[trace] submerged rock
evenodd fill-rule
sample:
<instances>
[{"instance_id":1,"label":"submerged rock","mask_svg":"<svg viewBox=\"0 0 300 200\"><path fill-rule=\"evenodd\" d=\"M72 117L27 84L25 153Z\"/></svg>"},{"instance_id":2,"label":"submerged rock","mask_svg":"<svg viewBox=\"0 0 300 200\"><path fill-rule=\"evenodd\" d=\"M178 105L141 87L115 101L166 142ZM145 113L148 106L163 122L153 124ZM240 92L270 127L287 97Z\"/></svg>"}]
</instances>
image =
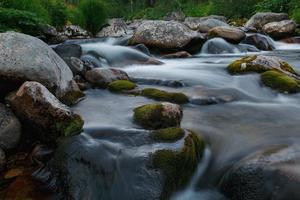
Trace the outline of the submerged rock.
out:
<instances>
[{"instance_id":1,"label":"submerged rock","mask_svg":"<svg viewBox=\"0 0 300 200\"><path fill-rule=\"evenodd\" d=\"M296 23L292 20L282 20L284 21L276 22L272 22L267 24L263 26L263 31L269 35L273 38L278 39L286 37L292 36L296 33L295 32L297 26Z\"/></svg>"},{"instance_id":2,"label":"submerged rock","mask_svg":"<svg viewBox=\"0 0 300 200\"><path fill-rule=\"evenodd\" d=\"M46 87L37 82L25 82L16 93L9 95L7 99L10 105L19 118L24 121L24 125L32 128L38 135L39 139L50 142L55 141L58 137L63 136L68 136L77 134L81 132L84 123L81 117L77 114L72 111L66 106L59 101L55 96L48 91Z\"/></svg>"},{"instance_id":3,"label":"submerged rock","mask_svg":"<svg viewBox=\"0 0 300 200\"><path fill-rule=\"evenodd\" d=\"M237 43L241 42L246 36L246 35L243 31L239 29L234 27L224 26L221 26L217 27L210 29L208 33L208 37L211 38L220 37L230 42Z\"/></svg>"},{"instance_id":4,"label":"submerged rock","mask_svg":"<svg viewBox=\"0 0 300 200\"><path fill-rule=\"evenodd\" d=\"M1 82L10 83L16 90L24 81L36 81L42 84L57 97L61 100L68 103L76 102L83 94L79 89L73 79L73 75L70 69L62 59L49 47L45 43L38 39L24 34L12 32L8 32L0 34L0 78Z\"/></svg>"},{"instance_id":5,"label":"submerged rock","mask_svg":"<svg viewBox=\"0 0 300 200\"><path fill-rule=\"evenodd\" d=\"M176 127L170 127L172 128L168 128L156 130L151 133L151 137L156 141L165 142L174 142L178 140L179 140L184 137L185 133L185 132L182 128Z\"/></svg>"},{"instance_id":6,"label":"submerged rock","mask_svg":"<svg viewBox=\"0 0 300 200\"><path fill-rule=\"evenodd\" d=\"M179 105L168 103L159 103L157 104L149 104L135 108L134 111L134 120L140 125L145 128L150 129L157 129L180 126L181 121L182 117L182 109Z\"/></svg>"},{"instance_id":7,"label":"submerged rock","mask_svg":"<svg viewBox=\"0 0 300 200\"><path fill-rule=\"evenodd\" d=\"M129 78L126 72L117 69L109 68L96 68L86 72L85 76L86 80L94 86L97 87L104 88L108 86L111 82L118 80L129 80Z\"/></svg>"},{"instance_id":8,"label":"submerged rock","mask_svg":"<svg viewBox=\"0 0 300 200\"><path fill-rule=\"evenodd\" d=\"M247 29L251 29L254 28L258 30L262 30L263 26L268 23L273 22L277 22L285 20L288 20L288 14L284 13L277 13L267 12L263 12L261 13L257 13L251 17L248 21L245 26Z\"/></svg>"},{"instance_id":9,"label":"submerged rock","mask_svg":"<svg viewBox=\"0 0 300 200\"><path fill-rule=\"evenodd\" d=\"M125 91L132 90L138 86L134 83L128 80L116 80L118 81L114 81L109 84L108 87L109 90L115 92L120 92Z\"/></svg>"},{"instance_id":10,"label":"submerged rock","mask_svg":"<svg viewBox=\"0 0 300 200\"><path fill-rule=\"evenodd\" d=\"M159 21L147 21L143 23L138 27L133 36L130 40L130 44L133 45L142 43L151 48L162 51L168 51L175 52L181 50L185 50L191 53L199 51L205 39L202 35L194 31L193 31L183 24L173 21L163 21L157 20Z\"/></svg>"},{"instance_id":11,"label":"submerged rock","mask_svg":"<svg viewBox=\"0 0 300 200\"><path fill-rule=\"evenodd\" d=\"M190 179L194 173L202 157L205 148L205 144L203 139L198 134L191 132L185 139L184 145L180 151L177 151L165 149L156 151L153 155L153 167L160 170L163 174L165 179L164 183L163 192L161 195L161 199L169 199L172 192L177 191L184 188L188 183Z\"/></svg>"},{"instance_id":12,"label":"submerged rock","mask_svg":"<svg viewBox=\"0 0 300 200\"><path fill-rule=\"evenodd\" d=\"M293 76L297 76L297 74L293 68L293 67L289 65L289 64L277 57L273 56L256 55L254 56L250 56L244 57L231 63L228 67L228 71L232 74L240 74L252 72L262 73L271 70L276 70L283 73Z\"/></svg>"},{"instance_id":13,"label":"submerged rock","mask_svg":"<svg viewBox=\"0 0 300 200\"><path fill-rule=\"evenodd\" d=\"M235 45L228 42L222 38L212 38L205 43L202 48L201 53L212 54L218 54L235 53L240 53L240 49Z\"/></svg>"},{"instance_id":14,"label":"submerged rock","mask_svg":"<svg viewBox=\"0 0 300 200\"><path fill-rule=\"evenodd\" d=\"M181 51L179 52L168 54L163 56L163 58L169 59L172 58L187 58L192 57L192 55L185 51Z\"/></svg>"},{"instance_id":15,"label":"submerged rock","mask_svg":"<svg viewBox=\"0 0 300 200\"><path fill-rule=\"evenodd\" d=\"M168 92L161 90L153 88L146 88L141 91L141 95L146 97L161 101L166 101L181 104L188 103L189 101L188 97L184 94L182 93Z\"/></svg>"},{"instance_id":16,"label":"submerged rock","mask_svg":"<svg viewBox=\"0 0 300 200\"><path fill-rule=\"evenodd\" d=\"M100 37L118 37L125 36L129 34L132 34L132 30L130 30L127 26L127 25L123 19L119 18L116 18L108 20L108 22L106 26L102 28L100 32L95 36Z\"/></svg>"},{"instance_id":17,"label":"submerged rock","mask_svg":"<svg viewBox=\"0 0 300 200\"><path fill-rule=\"evenodd\" d=\"M261 79L264 85L265 85L280 92L287 93L295 93L300 92L300 82L289 76L276 71L271 70L273 71L268 71L264 73L261 75Z\"/></svg>"},{"instance_id":18,"label":"submerged rock","mask_svg":"<svg viewBox=\"0 0 300 200\"><path fill-rule=\"evenodd\" d=\"M267 51L271 51L275 49L275 44L272 39L267 36L260 34L251 34L253 35L248 35L242 42L246 44L254 45L256 47L261 50Z\"/></svg>"},{"instance_id":19,"label":"submerged rock","mask_svg":"<svg viewBox=\"0 0 300 200\"><path fill-rule=\"evenodd\" d=\"M285 147L276 146L267 148L251 155L241 161L234 164L226 173L223 177L219 185L220 190L228 198L232 200L250 200L254 199L259 200L265 200L270 199L275 200L298 199L300 198L300 193L299 189L300 185L300 175L299 166L300 150L299 146L292 145L294 146Z\"/></svg>"},{"instance_id":20,"label":"submerged rock","mask_svg":"<svg viewBox=\"0 0 300 200\"><path fill-rule=\"evenodd\" d=\"M66 58L73 57L80 58L82 55L82 49L80 45L76 44L58 44L54 49L55 52L62 58Z\"/></svg>"},{"instance_id":21,"label":"submerged rock","mask_svg":"<svg viewBox=\"0 0 300 200\"><path fill-rule=\"evenodd\" d=\"M21 135L21 125L19 121L10 109L6 108L3 104L0 104L0 149L6 150L10 150L14 148L18 143L20 139Z\"/></svg>"}]
</instances>

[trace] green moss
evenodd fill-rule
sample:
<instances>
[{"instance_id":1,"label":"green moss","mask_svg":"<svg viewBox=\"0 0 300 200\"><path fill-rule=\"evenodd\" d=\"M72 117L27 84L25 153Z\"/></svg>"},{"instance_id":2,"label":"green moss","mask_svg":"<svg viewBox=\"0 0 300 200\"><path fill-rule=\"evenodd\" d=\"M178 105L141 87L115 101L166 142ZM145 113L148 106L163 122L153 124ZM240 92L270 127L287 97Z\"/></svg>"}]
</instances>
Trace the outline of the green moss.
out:
<instances>
[{"instance_id":1,"label":"green moss","mask_svg":"<svg viewBox=\"0 0 300 200\"><path fill-rule=\"evenodd\" d=\"M132 89L136 88L136 84L132 83L131 81L125 80L118 80L116 81L115 81L109 84L108 87L109 90L115 92L120 92L126 90L134 90Z\"/></svg>"},{"instance_id":2,"label":"green moss","mask_svg":"<svg viewBox=\"0 0 300 200\"><path fill-rule=\"evenodd\" d=\"M153 164L154 168L160 169L165 177L165 182L162 195L161 194L161 199L168 199L172 193L177 190L183 189L183 187L187 185L194 173L202 157L204 151L205 145L204 140L195 133L191 132L185 139L184 146L180 151L164 150L160 150L156 151L153 155Z\"/></svg>"},{"instance_id":3,"label":"green moss","mask_svg":"<svg viewBox=\"0 0 300 200\"><path fill-rule=\"evenodd\" d=\"M188 97L185 94L181 93L172 93L161 90L160 90L153 88L148 88L143 90L142 90L141 94L146 97L151 98L157 100L163 101L167 101L176 103L181 104L188 103L189 101Z\"/></svg>"},{"instance_id":4,"label":"green moss","mask_svg":"<svg viewBox=\"0 0 300 200\"><path fill-rule=\"evenodd\" d=\"M134 118L135 122L136 122L143 127L149 129L157 129L180 126L181 117L174 114L175 115L165 115L163 114L164 108L162 104L149 104L147 105L141 106L134 109Z\"/></svg>"},{"instance_id":5,"label":"green moss","mask_svg":"<svg viewBox=\"0 0 300 200\"><path fill-rule=\"evenodd\" d=\"M286 62L283 61L279 63L281 63L281 69L282 69L293 74L297 75L297 74L293 68L292 66L291 66Z\"/></svg>"},{"instance_id":6,"label":"green moss","mask_svg":"<svg viewBox=\"0 0 300 200\"><path fill-rule=\"evenodd\" d=\"M279 72L272 70L274 71L269 71L262 74L261 77L262 82L267 86L280 92L282 92L295 93L300 92L300 84L294 79L286 75Z\"/></svg>"},{"instance_id":7,"label":"green moss","mask_svg":"<svg viewBox=\"0 0 300 200\"><path fill-rule=\"evenodd\" d=\"M56 131L62 136L71 136L79 133L83 130L82 129L84 122L81 118L81 117L78 116L70 121L58 122L55 125Z\"/></svg>"},{"instance_id":8,"label":"green moss","mask_svg":"<svg viewBox=\"0 0 300 200\"><path fill-rule=\"evenodd\" d=\"M64 104L68 105L72 105L76 104L79 100L80 99L84 97L86 95L80 90L73 90L75 91L71 91L67 93L61 98L60 99Z\"/></svg>"},{"instance_id":9,"label":"green moss","mask_svg":"<svg viewBox=\"0 0 300 200\"><path fill-rule=\"evenodd\" d=\"M178 127L170 127L172 128L167 128L154 131L153 130L152 136L154 140L158 141L162 141L171 142L176 141L180 139L184 136L185 131L182 129Z\"/></svg>"}]
</instances>

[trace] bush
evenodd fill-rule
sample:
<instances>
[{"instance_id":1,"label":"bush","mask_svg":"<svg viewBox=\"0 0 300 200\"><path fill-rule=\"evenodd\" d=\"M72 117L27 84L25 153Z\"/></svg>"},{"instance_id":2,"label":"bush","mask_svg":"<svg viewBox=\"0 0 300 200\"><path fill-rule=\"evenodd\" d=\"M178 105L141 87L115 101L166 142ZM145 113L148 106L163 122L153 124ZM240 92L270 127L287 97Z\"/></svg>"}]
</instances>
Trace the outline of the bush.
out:
<instances>
[{"instance_id":1,"label":"bush","mask_svg":"<svg viewBox=\"0 0 300 200\"><path fill-rule=\"evenodd\" d=\"M58 0L46 0L48 1L43 1L43 5L47 10L50 16L51 22L51 24L55 26L60 27L64 26L66 24L68 15L67 14L67 8L65 4L62 1Z\"/></svg>"},{"instance_id":2,"label":"bush","mask_svg":"<svg viewBox=\"0 0 300 200\"><path fill-rule=\"evenodd\" d=\"M40 23L43 23L41 21L34 13L12 9L0 8L0 31L3 32L11 30L19 31L27 34L34 35L39 35L39 27Z\"/></svg>"},{"instance_id":3,"label":"bush","mask_svg":"<svg viewBox=\"0 0 300 200\"><path fill-rule=\"evenodd\" d=\"M256 9L257 11L266 12L283 12L287 13L289 10L289 6L290 0L262 0L264 1L260 2L256 5Z\"/></svg>"},{"instance_id":4,"label":"bush","mask_svg":"<svg viewBox=\"0 0 300 200\"><path fill-rule=\"evenodd\" d=\"M79 8L83 14L85 19L85 26L84 28L91 32L94 35L96 35L99 30L100 30L101 26L105 23L107 14L106 16L105 8L104 4L99 0L82 0L79 5Z\"/></svg>"},{"instance_id":5,"label":"bush","mask_svg":"<svg viewBox=\"0 0 300 200\"><path fill-rule=\"evenodd\" d=\"M85 25L86 21L85 17L81 10L76 7L70 6L67 9L67 15L68 21L72 24L78 25L82 27L83 27L87 26Z\"/></svg>"}]
</instances>

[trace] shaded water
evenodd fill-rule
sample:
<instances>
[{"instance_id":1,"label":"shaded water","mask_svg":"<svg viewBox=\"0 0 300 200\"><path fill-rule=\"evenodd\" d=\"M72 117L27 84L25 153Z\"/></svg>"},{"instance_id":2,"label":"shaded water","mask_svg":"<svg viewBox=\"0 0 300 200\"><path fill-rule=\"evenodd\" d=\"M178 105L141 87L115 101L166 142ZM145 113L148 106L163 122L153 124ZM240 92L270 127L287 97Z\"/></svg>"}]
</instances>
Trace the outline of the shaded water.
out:
<instances>
[{"instance_id":1,"label":"shaded water","mask_svg":"<svg viewBox=\"0 0 300 200\"><path fill-rule=\"evenodd\" d=\"M211 105L198 105L190 103L183 106L183 116L182 127L195 130L204 135L207 143L206 153L196 172L189 186L183 191L174 194L173 199L206 200L220 200L225 198L217 190L217 184L224 171L234 163L257 150L273 144L291 144L300 142L300 98L299 94L291 95L279 94L263 86L260 81L259 75L255 74L236 76L229 75L226 70L227 64L248 53L217 55L200 54L195 57L186 59L161 60L165 65L141 65L137 64L122 66L122 70L126 71L130 77L143 79L174 80L182 81L186 86L178 88L173 88L160 85L140 85L140 87L155 87L171 91L183 92L193 99L220 96L230 97L231 102ZM134 107L155 101L142 97L113 94L108 91L95 89L86 91L87 98L74 107L75 111L79 112L85 120L84 133L80 135L61 142L55 157L51 162L50 167L41 173L53 187L61 184L66 188L56 188L64 195L69 194L76 199L110 199L147 200L158 199L164 182L159 172L150 168L151 154L158 149L168 148L177 149L182 145L183 140L174 144L154 143L149 137L149 132L134 124L132 116ZM112 44L94 43L83 46L85 52L92 50L101 54L104 50L107 60L122 62L124 52L136 54L135 50L125 47L109 46ZM277 44L278 50L271 52L259 52L260 54L275 55L280 57L292 64L299 73L300 71L300 46ZM119 49L117 53L113 49Z\"/></svg>"}]
</instances>

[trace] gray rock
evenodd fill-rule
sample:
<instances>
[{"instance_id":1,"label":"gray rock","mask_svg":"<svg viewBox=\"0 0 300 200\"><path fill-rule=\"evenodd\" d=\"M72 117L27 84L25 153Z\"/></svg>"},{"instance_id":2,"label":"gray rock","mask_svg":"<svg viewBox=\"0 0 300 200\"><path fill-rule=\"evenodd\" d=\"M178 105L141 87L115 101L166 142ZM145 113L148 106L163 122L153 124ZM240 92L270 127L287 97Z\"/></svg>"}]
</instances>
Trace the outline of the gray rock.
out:
<instances>
[{"instance_id":1,"label":"gray rock","mask_svg":"<svg viewBox=\"0 0 300 200\"><path fill-rule=\"evenodd\" d=\"M194 30L198 30L200 28L200 24L208 20L214 19L215 20L222 21L220 22L226 23L227 21L226 17L222 16L212 15L211 16L203 17L189 17L185 18L184 24L188 26L190 29Z\"/></svg>"},{"instance_id":2,"label":"gray rock","mask_svg":"<svg viewBox=\"0 0 300 200\"><path fill-rule=\"evenodd\" d=\"M275 44L272 39L267 36L260 34L253 34L251 35L247 35L245 39L241 42L243 43L253 45L259 49L262 50L266 51L270 51L275 49Z\"/></svg>"},{"instance_id":3,"label":"gray rock","mask_svg":"<svg viewBox=\"0 0 300 200\"><path fill-rule=\"evenodd\" d=\"M263 31L267 34L271 36L273 38L278 39L291 36L294 34L297 27L296 23L292 20L282 20L284 21L276 22L271 22L263 26Z\"/></svg>"},{"instance_id":4,"label":"gray rock","mask_svg":"<svg viewBox=\"0 0 300 200\"><path fill-rule=\"evenodd\" d=\"M68 37L70 39L82 39L89 38L91 37L90 33L79 26L73 25L66 25L63 29L63 31L58 34L61 35Z\"/></svg>"},{"instance_id":5,"label":"gray rock","mask_svg":"<svg viewBox=\"0 0 300 200\"><path fill-rule=\"evenodd\" d=\"M76 44L60 44L55 47L54 50L61 58L69 57L73 57L80 58L82 55L82 49L80 45Z\"/></svg>"},{"instance_id":6,"label":"gray rock","mask_svg":"<svg viewBox=\"0 0 300 200\"><path fill-rule=\"evenodd\" d=\"M102 29L96 36L97 37L119 37L124 36L130 34L132 34L132 30L130 30L127 26L127 25L123 19L119 18L113 18L115 19L111 19L108 21L108 25L103 28Z\"/></svg>"},{"instance_id":7,"label":"gray rock","mask_svg":"<svg viewBox=\"0 0 300 200\"><path fill-rule=\"evenodd\" d=\"M11 110L6 107L2 104L0 104L0 149L6 150L10 150L14 148L18 143L20 139L21 135L21 125L19 121L12 112ZM0 167L1 165L1 151L0 153Z\"/></svg>"},{"instance_id":8,"label":"gray rock","mask_svg":"<svg viewBox=\"0 0 300 200\"><path fill-rule=\"evenodd\" d=\"M181 50L185 50L191 53L196 52L200 50L202 45L205 40L204 36L196 32L191 30L186 26L178 22L172 21L163 21L157 20L159 21L147 21L140 25L137 29L133 36L130 40L130 44L133 45L140 44L144 44L148 47L163 51L171 51L175 52Z\"/></svg>"},{"instance_id":9,"label":"gray rock","mask_svg":"<svg viewBox=\"0 0 300 200\"><path fill-rule=\"evenodd\" d=\"M199 23L199 26L198 31L205 33L209 32L210 29L221 26L229 26L228 24L224 22L217 19L216 19L210 18L212 19L208 19Z\"/></svg>"},{"instance_id":10,"label":"gray rock","mask_svg":"<svg viewBox=\"0 0 300 200\"><path fill-rule=\"evenodd\" d=\"M241 42L246 36L245 32L239 29L234 27L224 26L220 26L213 28L209 30L208 35L209 38L220 37L230 42L237 43Z\"/></svg>"},{"instance_id":11,"label":"gray rock","mask_svg":"<svg viewBox=\"0 0 300 200\"><path fill-rule=\"evenodd\" d=\"M263 12L261 13L257 13L251 17L245 25L245 28L249 29L253 29L253 28L258 30L262 30L263 26L268 23L273 22L278 22L280 21L289 19L288 14L284 13L277 13L267 12Z\"/></svg>"}]
</instances>

